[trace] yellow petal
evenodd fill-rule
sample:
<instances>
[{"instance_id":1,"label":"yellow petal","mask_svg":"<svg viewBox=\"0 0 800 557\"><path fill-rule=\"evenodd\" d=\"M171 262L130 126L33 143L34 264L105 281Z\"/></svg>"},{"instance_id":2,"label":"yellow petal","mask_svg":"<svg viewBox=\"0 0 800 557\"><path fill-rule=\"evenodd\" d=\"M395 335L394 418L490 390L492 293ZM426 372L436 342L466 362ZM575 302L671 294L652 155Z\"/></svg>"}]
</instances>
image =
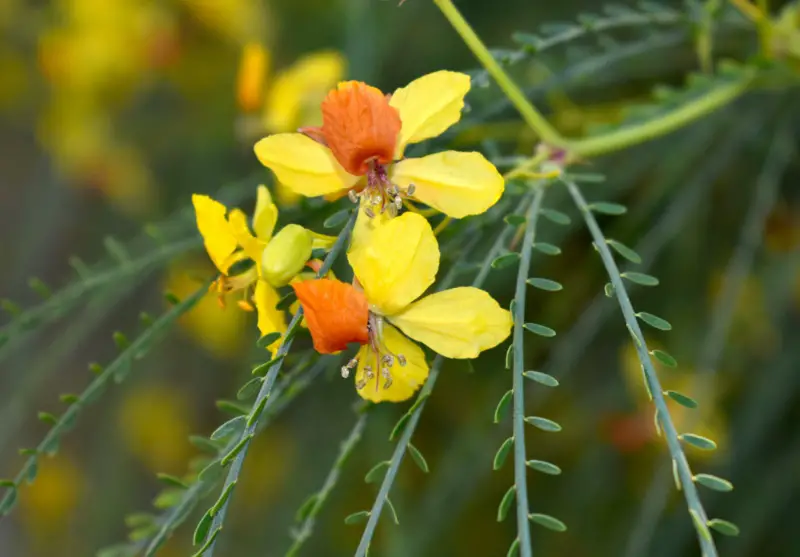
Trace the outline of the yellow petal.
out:
<instances>
[{"instance_id":1,"label":"yellow petal","mask_svg":"<svg viewBox=\"0 0 800 557\"><path fill-rule=\"evenodd\" d=\"M268 73L270 58L270 53L260 42L250 41L243 46L237 81L237 101L240 109L246 112L257 110L261 104L265 81Z\"/></svg>"},{"instance_id":2,"label":"yellow petal","mask_svg":"<svg viewBox=\"0 0 800 557\"><path fill-rule=\"evenodd\" d=\"M267 187L263 185L259 185L257 191L257 199L253 217L253 229L257 238L267 243L272 236L278 217L278 211L277 206L273 203L271 195Z\"/></svg>"},{"instance_id":3,"label":"yellow petal","mask_svg":"<svg viewBox=\"0 0 800 557\"><path fill-rule=\"evenodd\" d=\"M504 309L485 291L471 287L460 287L432 294L411 305L402 312L391 317L391 321L411 338L425 344L438 353L449 358L475 358L482 351L496 346L505 340L511 334L512 320L510 312Z\"/></svg>"},{"instance_id":4,"label":"yellow petal","mask_svg":"<svg viewBox=\"0 0 800 557\"><path fill-rule=\"evenodd\" d=\"M475 152L465 152L447 151L420 158L403 160L395 165L392 175L393 182L404 188L413 183L415 187L414 197L447 215L456 218L483 213L499 200L504 190L504 180L493 164L488 161L482 154Z\"/></svg>"},{"instance_id":5,"label":"yellow petal","mask_svg":"<svg viewBox=\"0 0 800 557\"><path fill-rule=\"evenodd\" d=\"M363 288L371 307L379 313L390 315L400 311L417 298L433 283L438 270L440 254L438 245L429 223L420 215L413 213L405 213L375 228L364 244L354 251L348 252L348 260Z\"/></svg>"},{"instance_id":6,"label":"yellow petal","mask_svg":"<svg viewBox=\"0 0 800 557\"><path fill-rule=\"evenodd\" d=\"M288 133L269 136L258 141L254 148L256 155L261 163L274 172L278 180L293 191L306 196L318 196L336 192L353 186L358 178L347 173L335 159L328 148L302 134L296 133Z\"/></svg>"},{"instance_id":7,"label":"yellow petal","mask_svg":"<svg viewBox=\"0 0 800 557\"><path fill-rule=\"evenodd\" d=\"M227 211L225 206L207 196L194 194L192 200L196 215L197 226L203 238L205 247L211 259L220 272L226 273L230 264L226 262L236 249L238 242L225 216Z\"/></svg>"},{"instance_id":8,"label":"yellow petal","mask_svg":"<svg viewBox=\"0 0 800 557\"><path fill-rule=\"evenodd\" d=\"M336 241L337 237L328 235L320 234L309 230L312 240L312 249L330 249Z\"/></svg>"},{"instance_id":9,"label":"yellow petal","mask_svg":"<svg viewBox=\"0 0 800 557\"><path fill-rule=\"evenodd\" d=\"M351 242L349 248L349 252L353 252L359 249L366 244L368 239L377 227L387 222L392 218L387 211L377 214L373 217L369 217L362 209L367 203L365 200L361 205L353 230Z\"/></svg>"},{"instance_id":10,"label":"yellow petal","mask_svg":"<svg viewBox=\"0 0 800 557\"><path fill-rule=\"evenodd\" d=\"M342 55L334 51L321 51L306 55L286 70L278 74L267 95L264 116L264 122L266 129L272 132L288 132L304 126L320 126L322 122L320 106L325 96L343 78L346 64Z\"/></svg>"},{"instance_id":11,"label":"yellow petal","mask_svg":"<svg viewBox=\"0 0 800 557\"><path fill-rule=\"evenodd\" d=\"M284 317L284 312L275 308L280 299L276 290L263 280L259 280L256 285L254 296L254 302L256 307L258 318L258 328L261 336L276 332L284 334L287 328ZM280 338L267 348L274 353L277 349L281 342Z\"/></svg>"},{"instance_id":12,"label":"yellow petal","mask_svg":"<svg viewBox=\"0 0 800 557\"><path fill-rule=\"evenodd\" d=\"M365 386L357 392L362 398L376 403L385 401L392 402L400 402L411 398L414 394L424 383L427 378L429 369L422 349L390 325L384 323L381 340L384 355L390 353L395 356L393 364L389 368L392 379L390 388L384 388L385 379L381 376L380 367L376 367L376 356L369 345L364 345L359 351L358 356L359 362L355 379L356 384L365 377L365 366L370 365L376 377L367 381ZM402 355L407 363L404 367L399 364L397 355Z\"/></svg>"},{"instance_id":13,"label":"yellow petal","mask_svg":"<svg viewBox=\"0 0 800 557\"><path fill-rule=\"evenodd\" d=\"M260 265L264 277L273 287L279 287L288 284L290 280L300 273L311 255L313 241L310 231L297 224L289 224L280 230L267 245L261 254Z\"/></svg>"},{"instance_id":14,"label":"yellow petal","mask_svg":"<svg viewBox=\"0 0 800 557\"><path fill-rule=\"evenodd\" d=\"M242 248L247 257L257 262L261 259L261 255L266 245L266 243L254 237L248 227L246 215L240 209L234 209L230 211L229 218L230 229L239 244Z\"/></svg>"},{"instance_id":15,"label":"yellow petal","mask_svg":"<svg viewBox=\"0 0 800 557\"><path fill-rule=\"evenodd\" d=\"M398 110L402 123L396 154L397 159L401 157L406 145L437 136L459 121L464 103L464 98L470 88L470 78L466 74L448 71L439 71L424 76L413 81L405 87L394 91L389 104Z\"/></svg>"}]
</instances>

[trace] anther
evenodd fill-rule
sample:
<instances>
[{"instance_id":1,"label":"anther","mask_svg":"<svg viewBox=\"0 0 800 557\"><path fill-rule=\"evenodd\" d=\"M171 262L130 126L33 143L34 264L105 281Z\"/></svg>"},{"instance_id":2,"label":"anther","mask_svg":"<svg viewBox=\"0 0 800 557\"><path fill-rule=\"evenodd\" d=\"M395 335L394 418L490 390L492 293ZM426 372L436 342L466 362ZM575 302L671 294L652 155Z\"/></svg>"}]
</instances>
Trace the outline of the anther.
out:
<instances>
[{"instance_id":1,"label":"anther","mask_svg":"<svg viewBox=\"0 0 800 557\"><path fill-rule=\"evenodd\" d=\"M358 381L357 380L356 386L357 390L363 390L366 385L366 379L362 379Z\"/></svg>"},{"instance_id":2,"label":"anther","mask_svg":"<svg viewBox=\"0 0 800 557\"><path fill-rule=\"evenodd\" d=\"M391 386L392 382L392 378L391 376L389 367L383 367L381 370L382 377L384 378L384 389L388 389Z\"/></svg>"},{"instance_id":3,"label":"anther","mask_svg":"<svg viewBox=\"0 0 800 557\"><path fill-rule=\"evenodd\" d=\"M416 188L416 186L412 183L407 187L406 191L406 195L409 196L413 196Z\"/></svg>"},{"instance_id":4,"label":"anther","mask_svg":"<svg viewBox=\"0 0 800 557\"><path fill-rule=\"evenodd\" d=\"M386 365L390 367L392 366L394 362L394 357L390 354L388 354L383 356L382 360Z\"/></svg>"},{"instance_id":5,"label":"anther","mask_svg":"<svg viewBox=\"0 0 800 557\"><path fill-rule=\"evenodd\" d=\"M369 380L373 379L375 376L374 374L371 366L365 366L364 370L366 379Z\"/></svg>"},{"instance_id":6,"label":"anther","mask_svg":"<svg viewBox=\"0 0 800 557\"><path fill-rule=\"evenodd\" d=\"M351 202L354 203L358 203L358 194L352 189L348 191L348 196Z\"/></svg>"},{"instance_id":7,"label":"anther","mask_svg":"<svg viewBox=\"0 0 800 557\"><path fill-rule=\"evenodd\" d=\"M398 194L394 199L394 204L398 211L399 210L401 209L403 205L403 201L401 197Z\"/></svg>"},{"instance_id":8,"label":"anther","mask_svg":"<svg viewBox=\"0 0 800 557\"><path fill-rule=\"evenodd\" d=\"M342 366L341 369L341 373L342 377L346 379L349 377L350 369L350 368L346 366Z\"/></svg>"},{"instance_id":9,"label":"anther","mask_svg":"<svg viewBox=\"0 0 800 557\"><path fill-rule=\"evenodd\" d=\"M375 214L373 210L369 207L364 207L364 211L366 215L370 218L374 218L375 216Z\"/></svg>"},{"instance_id":10,"label":"anther","mask_svg":"<svg viewBox=\"0 0 800 557\"><path fill-rule=\"evenodd\" d=\"M405 366L407 363L407 361L404 355L400 354L398 354L397 357L398 362L400 366Z\"/></svg>"}]
</instances>

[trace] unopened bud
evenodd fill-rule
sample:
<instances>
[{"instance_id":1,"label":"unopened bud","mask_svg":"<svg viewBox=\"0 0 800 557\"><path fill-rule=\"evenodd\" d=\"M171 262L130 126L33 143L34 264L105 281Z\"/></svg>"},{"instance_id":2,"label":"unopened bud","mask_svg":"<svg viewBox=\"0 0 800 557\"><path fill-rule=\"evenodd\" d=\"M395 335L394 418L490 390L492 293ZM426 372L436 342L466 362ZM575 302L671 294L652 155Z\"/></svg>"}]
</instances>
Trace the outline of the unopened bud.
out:
<instances>
[{"instance_id":1,"label":"unopened bud","mask_svg":"<svg viewBox=\"0 0 800 557\"><path fill-rule=\"evenodd\" d=\"M309 231L301 226L294 224L289 224L279 231L270 241L262 252L261 265L265 279L274 287L279 287L288 284L291 279L301 272L311 255L313 239Z\"/></svg>"}]
</instances>

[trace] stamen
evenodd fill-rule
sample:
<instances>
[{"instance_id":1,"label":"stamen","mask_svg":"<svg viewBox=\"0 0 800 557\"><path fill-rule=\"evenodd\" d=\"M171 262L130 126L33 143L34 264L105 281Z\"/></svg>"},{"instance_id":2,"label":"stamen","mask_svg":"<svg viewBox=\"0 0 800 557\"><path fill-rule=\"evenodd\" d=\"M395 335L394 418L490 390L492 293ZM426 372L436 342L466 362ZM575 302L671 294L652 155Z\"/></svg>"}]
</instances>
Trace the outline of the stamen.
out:
<instances>
[{"instance_id":1,"label":"stamen","mask_svg":"<svg viewBox=\"0 0 800 557\"><path fill-rule=\"evenodd\" d=\"M357 367L358 363L358 358L352 358L346 365L341 367L341 374L344 379L348 378L351 370Z\"/></svg>"},{"instance_id":2,"label":"stamen","mask_svg":"<svg viewBox=\"0 0 800 557\"><path fill-rule=\"evenodd\" d=\"M346 366L342 366L341 369L341 374L344 379L346 379L349 377L350 369Z\"/></svg>"},{"instance_id":3,"label":"stamen","mask_svg":"<svg viewBox=\"0 0 800 557\"><path fill-rule=\"evenodd\" d=\"M246 300L242 299L237 301L237 306L244 311L253 312L254 308L250 302Z\"/></svg>"},{"instance_id":4,"label":"stamen","mask_svg":"<svg viewBox=\"0 0 800 557\"><path fill-rule=\"evenodd\" d=\"M361 380L357 381L356 386L357 390L361 390L365 388L367 380L362 378Z\"/></svg>"},{"instance_id":5,"label":"stamen","mask_svg":"<svg viewBox=\"0 0 800 557\"><path fill-rule=\"evenodd\" d=\"M407 363L407 361L404 355L400 354L397 354L397 359L400 366L404 367Z\"/></svg>"},{"instance_id":6,"label":"stamen","mask_svg":"<svg viewBox=\"0 0 800 557\"><path fill-rule=\"evenodd\" d=\"M405 192L406 196L413 196L415 192L416 187L415 184L411 183L407 188Z\"/></svg>"},{"instance_id":7,"label":"stamen","mask_svg":"<svg viewBox=\"0 0 800 557\"><path fill-rule=\"evenodd\" d=\"M374 218L375 216L375 214L370 207L365 207L364 210L365 214L370 218Z\"/></svg>"}]
</instances>

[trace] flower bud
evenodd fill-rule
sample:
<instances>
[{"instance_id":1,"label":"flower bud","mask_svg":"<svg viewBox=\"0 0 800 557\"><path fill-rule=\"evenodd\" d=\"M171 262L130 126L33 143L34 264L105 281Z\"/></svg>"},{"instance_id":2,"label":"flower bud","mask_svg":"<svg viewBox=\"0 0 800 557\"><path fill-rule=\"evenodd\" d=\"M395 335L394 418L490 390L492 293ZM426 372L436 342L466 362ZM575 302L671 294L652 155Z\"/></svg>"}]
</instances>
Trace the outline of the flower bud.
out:
<instances>
[{"instance_id":1,"label":"flower bud","mask_svg":"<svg viewBox=\"0 0 800 557\"><path fill-rule=\"evenodd\" d=\"M261 264L264 278L274 287L284 286L301 271L311 255L313 238L307 229L295 224L289 224L279 231L270 241L262 253Z\"/></svg>"}]
</instances>

